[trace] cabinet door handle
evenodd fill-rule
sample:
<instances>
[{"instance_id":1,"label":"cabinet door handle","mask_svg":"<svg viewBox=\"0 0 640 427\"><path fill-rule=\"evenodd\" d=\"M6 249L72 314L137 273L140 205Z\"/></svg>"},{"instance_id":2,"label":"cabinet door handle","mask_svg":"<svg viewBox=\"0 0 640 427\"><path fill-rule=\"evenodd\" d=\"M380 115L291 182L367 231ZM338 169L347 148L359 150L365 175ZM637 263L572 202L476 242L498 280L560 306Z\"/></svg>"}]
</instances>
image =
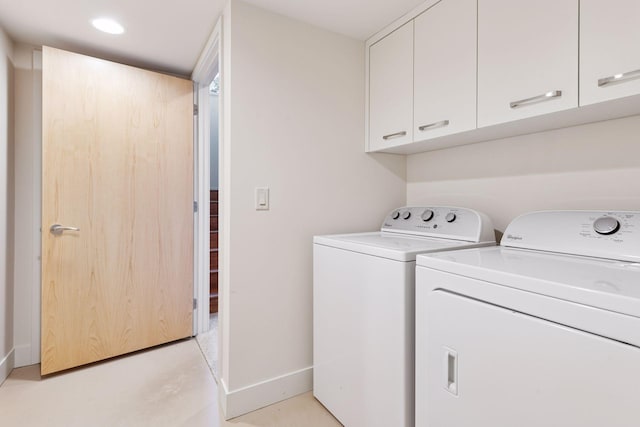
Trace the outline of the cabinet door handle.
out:
<instances>
[{"instance_id":1,"label":"cabinet door handle","mask_svg":"<svg viewBox=\"0 0 640 427\"><path fill-rule=\"evenodd\" d=\"M383 140L388 140L394 138L405 136L406 136L407 132L405 131L400 131L402 132L398 132L390 134L383 136Z\"/></svg>"},{"instance_id":2,"label":"cabinet door handle","mask_svg":"<svg viewBox=\"0 0 640 427\"><path fill-rule=\"evenodd\" d=\"M546 101L556 98L562 97L562 90L555 90L551 91L544 93L544 94L529 98L511 102L510 104L510 108L513 109L520 107Z\"/></svg>"},{"instance_id":3,"label":"cabinet door handle","mask_svg":"<svg viewBox=\"0 0 640 427\"><path fill-rule=\"evenodd\" d=\"M598 86L601 87L616 83L622 83L631 80L635 79L640 78L640 69L620 74L616 74L612 76L599 79L598 82Z\"/></svg>"},{"instance_id":4,"label":"cabinet door handle","mask_svg":"<svg viewBox=\"0 0 640 427\"><path fill-rule=\"evenodd\" d=\"M447 126L450 124L450 120L445 120L441 121L425 125L419 126L418 129L419 131L423 131Z\"/></svg>"}]
</instances>

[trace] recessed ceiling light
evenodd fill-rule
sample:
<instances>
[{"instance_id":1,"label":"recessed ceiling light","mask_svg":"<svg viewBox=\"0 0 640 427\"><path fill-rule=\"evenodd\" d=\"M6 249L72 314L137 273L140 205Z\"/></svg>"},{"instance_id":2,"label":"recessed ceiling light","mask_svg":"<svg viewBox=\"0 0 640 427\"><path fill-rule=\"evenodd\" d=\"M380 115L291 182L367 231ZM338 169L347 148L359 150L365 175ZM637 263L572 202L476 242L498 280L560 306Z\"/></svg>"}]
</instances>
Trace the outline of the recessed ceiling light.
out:
<instances>
[{"instance_id":1,"label":"recessed ceiling light","mask_svg":"<svg viewBox=\"0 0 640 427\"><path fill-rule=\"evenodd\" d=\"M113 34L120 34L124 33L124 29L122 25L115 21L111 19L105 18L99 18L91 21L93 26L97 29L106 33Z\"/></svg>"}]
</instances>

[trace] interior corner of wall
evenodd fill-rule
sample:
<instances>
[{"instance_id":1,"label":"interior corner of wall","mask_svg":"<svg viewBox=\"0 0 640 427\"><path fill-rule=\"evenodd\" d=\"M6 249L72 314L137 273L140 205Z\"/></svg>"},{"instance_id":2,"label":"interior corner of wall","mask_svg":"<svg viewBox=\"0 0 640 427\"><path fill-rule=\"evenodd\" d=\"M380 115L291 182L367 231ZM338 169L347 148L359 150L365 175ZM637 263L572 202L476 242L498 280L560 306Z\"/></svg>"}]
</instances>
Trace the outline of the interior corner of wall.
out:
<instances>
[{"instance_id":1,"label":"interior corner of wall","mask_svg":"<svg viewBox=\"0 0 640 427\"><path fill-rule=\"evenodd\" d=\"M15 366L15 350L12 348L10 352L0 361L0 386L4 382L14 368Z\"/></svg>"},{"instance_id":2,"label":"interior corner of wall","mask_svg":"<svg viewBox=\"0 0 640 427\"><path fill-rule=\"evenodd\" d=\"M224 23L224 18L229 19L232 7L232 4L234 0L228 0L225 5L223 9L223 14L222 12L223 20L223 25Z\"/></svg>"},{"instance_id":3,"label":"interior corner of wall","mask_svg":"<svg viewBox=\"0 0 640 427\"><path fill-rule=\"evenodd\" d=\"M32 51L33 59L33 69L36 70L42 70L42 47L38 48L37 47L33 47Z\"/></svg>"},{"instance_id":4,"label":"interior corner of wall","mask_svg":"<svg viewBox=\"0 0 640 427\"><path fill-rule=\"evenodd\" d=\"M13 64L14 60L14 49L15 43L10 39L8 35L4 30L4 28L0 26L0 48L3 52L9 59Z\"/></svg>"},{"instance_id":5,"label":"interior corner of wall","mask_svg":"<svg viewBox=\"0 0 640 427\"><path fill-rule=\"evenodd\" d=\"M30 344L25 344L23 345L16 345L14 348L15 355L14 358L14 368L28 366L33 364L32 357L32 349Z\"/></svg>"}]
</instances>

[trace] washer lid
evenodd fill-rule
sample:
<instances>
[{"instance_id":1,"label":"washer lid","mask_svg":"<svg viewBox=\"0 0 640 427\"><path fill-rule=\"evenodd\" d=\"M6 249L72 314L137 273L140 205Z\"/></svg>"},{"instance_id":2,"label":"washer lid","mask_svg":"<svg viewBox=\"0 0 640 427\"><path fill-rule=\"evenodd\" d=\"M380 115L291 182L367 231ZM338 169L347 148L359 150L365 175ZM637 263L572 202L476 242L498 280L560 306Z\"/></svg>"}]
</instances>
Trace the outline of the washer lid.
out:
<instances>
[{"instance_id":1,"label":"washer lid","mask_svg":"<svg viewBox=\"0 0 640 427\"><path fill-rule=\"evenodd\" d=\"M395 233L381 232L371 232L339 235L314 236L314 244L332 247L393 260L406 262L415 261L417 254L432 252L482 246L495 243L474 243L456 240L421 237L409 237Z\"/></svg>"},{"instance_id":2,"label":"washer lid","mask_svg":"<svg viewBox=\"0 0 640 427\"><path fill-rule=\"evenodd\" d=\"M419 255L416 261L418 266L425 267L521 290L633 316L640 317L640 263L594 258L496 246L487 248L469 249L437 254Z\"/></svg>"}]
</instances>

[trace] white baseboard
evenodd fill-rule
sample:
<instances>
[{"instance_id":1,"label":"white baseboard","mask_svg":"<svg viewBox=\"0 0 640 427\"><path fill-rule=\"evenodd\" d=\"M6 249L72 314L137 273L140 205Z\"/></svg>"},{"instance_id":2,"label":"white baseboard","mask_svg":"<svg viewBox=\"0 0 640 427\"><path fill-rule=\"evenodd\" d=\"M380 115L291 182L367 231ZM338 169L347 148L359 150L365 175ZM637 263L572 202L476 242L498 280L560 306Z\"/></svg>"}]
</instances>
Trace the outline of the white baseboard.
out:
<instances>
[{"instance_id":1,"label":"white baseboard","mask_svg":"<svg viewBox=\"0 0 640 427\"><path fill-rule=\"evenodd\" d=\"M14 347L15 352L14 363L14 368L28 366L33 364L31 352L31 345L28 344L24 345Z\"/></svg>"},{"instance_id":2,"label":"white baseboard","mask_svg":"<svg viewBox=\"0 0 640 427\"><path fill-rule=\"evenodd\" d=\"M226 420L233 418L278 402L289 398L312 390L313 386L313 368L309 367L294 372L232 391L229 391L225 382L221 379L219 383L220 403L222 409Z\"/></svg>"},{"instance_id":3,"label":"white baseboard","mask_svg":"<svg viewBox=\"0 0 640 427\"><path fill-rule=\"evenodd\" d=\"M0 385L4 382L11 372L15 366L15 352L13 348L4 359L0 360Z\"/></svg>"},{"instance_id":4,"label":"white baseboard","mask_svg":"<svg viewBox=\"0 0 640 427\"><path fill-rule=\"evenodd\" d=\"M218 393L219 407L225 420L232 418L227 416L227 395L229 394L227 385L221 377L218 382Z\"/></svg>"}]
</instances>

